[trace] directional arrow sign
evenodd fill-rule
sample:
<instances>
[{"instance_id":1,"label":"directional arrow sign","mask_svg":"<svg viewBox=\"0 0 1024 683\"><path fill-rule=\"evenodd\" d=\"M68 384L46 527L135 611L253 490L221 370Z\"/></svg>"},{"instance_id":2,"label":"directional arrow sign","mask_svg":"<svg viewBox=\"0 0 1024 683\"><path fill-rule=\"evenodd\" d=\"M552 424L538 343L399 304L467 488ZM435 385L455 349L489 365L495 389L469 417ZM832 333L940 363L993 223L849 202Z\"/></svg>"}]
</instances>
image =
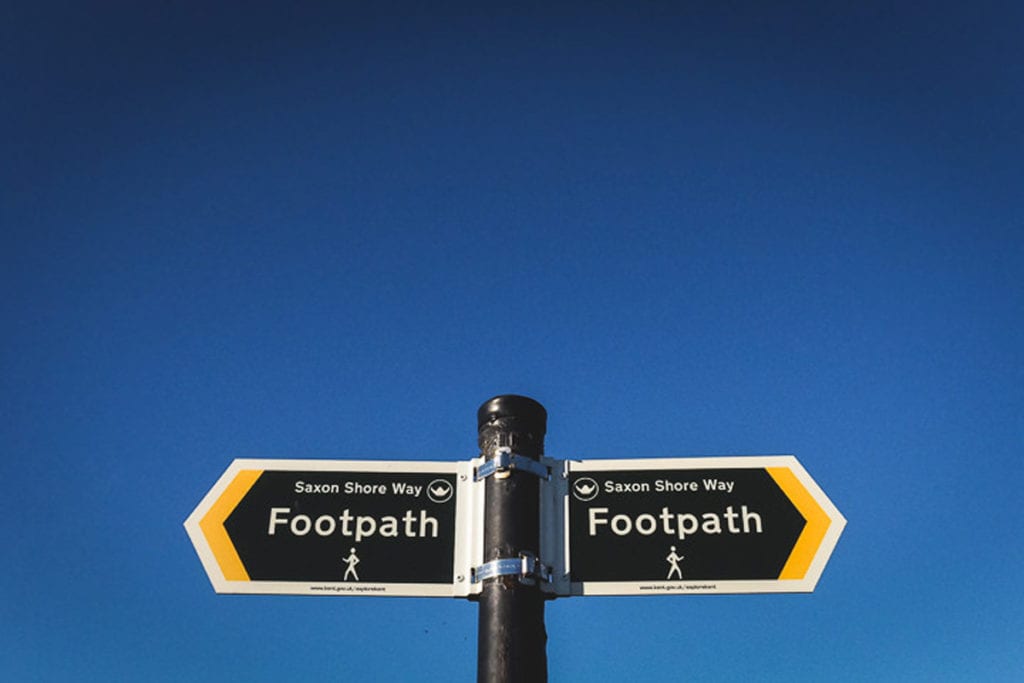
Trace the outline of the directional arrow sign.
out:
<instances>
[{"instance_id":1,"label":"directional arrow sign","mask_svg":"<svg viewBox=\"0 0 1024 683\"><path fill-rule=\"evenodd\" d=\"M847 521L792 455L760 457L568 461L565 527L570 594L622 594L812 592Z\"/></svg>"},{"instance_id":2,"label":"directional arrow sign","mask_svg":"<svg viewBox=\"0 0 1024 683\"><path fill-rule=\"evenodd\" d=\"M463 488L469 464L434 462L326 461L301 460L235 460L184 524L217 593L263 593L410 596L454 596L467 594L466 580L455 569L468 564L457 531L467 513Z\"/></svg>"}]
</instances>

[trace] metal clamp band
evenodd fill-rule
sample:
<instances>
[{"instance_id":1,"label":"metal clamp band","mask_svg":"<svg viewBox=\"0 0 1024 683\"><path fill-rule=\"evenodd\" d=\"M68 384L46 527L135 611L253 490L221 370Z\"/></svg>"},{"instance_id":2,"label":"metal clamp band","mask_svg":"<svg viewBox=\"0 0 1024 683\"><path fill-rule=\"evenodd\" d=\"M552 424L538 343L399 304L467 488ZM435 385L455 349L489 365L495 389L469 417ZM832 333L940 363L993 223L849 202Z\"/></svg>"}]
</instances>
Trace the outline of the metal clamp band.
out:
<instances>
[{"instance_id":1,"label":"metal clamp band","mask_svg":"<svg viewBox=\"0 0 1024 683\"><path fill-rule=\"evenodd\" d=\"M541 462L513 453L509 447L500 447L492 458L485 462L476 469L474 480L479 481L493 474L500 472L508 472L512 470L519 470L531 473L545 480L550 480L550 469Z\"/></svg>"},{"instance_id":2,"label":"metal clamp band","mask_svg":"<svg viewBox=\"0 0 1024 683\"><path fill-rule=\"evenodd\" d=\"M484 564L472 570L472 582L477 583L494 577L510 575L518 575L520 582L526 585L535 585L538 579L549 584L552 580L552 572L551 567L544 565L534 554L527 552L523 552L516 558L501 558Z\"/></svg>"}]
</instances>

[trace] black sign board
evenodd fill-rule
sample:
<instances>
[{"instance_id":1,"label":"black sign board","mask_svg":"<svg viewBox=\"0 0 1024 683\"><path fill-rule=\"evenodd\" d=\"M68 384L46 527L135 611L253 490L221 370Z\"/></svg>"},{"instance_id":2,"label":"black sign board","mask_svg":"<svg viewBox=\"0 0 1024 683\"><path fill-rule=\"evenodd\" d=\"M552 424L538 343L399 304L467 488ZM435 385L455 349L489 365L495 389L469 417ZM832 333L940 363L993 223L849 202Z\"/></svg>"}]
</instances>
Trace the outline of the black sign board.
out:
<instances>
[{"instance_id":1,"label":"black sign board","mask_svg":"<svg viewBox=\"0 0 1024 683\"><path fill-rule=\"evenodd\" d=\"M574 594L638 594L676 592L763 592L811 590L845 521L793 457L783 456L764 457L594 461L569 463L566 526L569 580Z\"/></svg>"},{"instance_id":2,"label":"black sign board","mask_svg":"<svg viewBox=\"0 0 1024 683\"><path fill-rule=\"evenodd\" d=\"M456 464L442 463L343 461L236 461L186 523L218 592L426 595L453 595L459 579L456 570L459 477Z\"/></svg>"}]
</instances>

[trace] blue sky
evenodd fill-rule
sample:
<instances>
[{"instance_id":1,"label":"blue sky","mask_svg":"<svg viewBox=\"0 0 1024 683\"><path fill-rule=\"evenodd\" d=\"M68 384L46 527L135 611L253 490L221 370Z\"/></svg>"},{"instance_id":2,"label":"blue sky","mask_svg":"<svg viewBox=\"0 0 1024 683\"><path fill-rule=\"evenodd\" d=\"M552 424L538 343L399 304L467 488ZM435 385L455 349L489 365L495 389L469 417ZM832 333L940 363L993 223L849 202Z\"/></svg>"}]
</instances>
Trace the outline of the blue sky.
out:
<instances>
[{"instance_id":1,"label":"blue sky","mask_svg":"<svg viewBox=\"0 0 1024 683\"><path fill-rule=\"evenodd\" d=\"M849 521L814 594L560 599L547 606L551 680L1020 680L1024 675L1020 518L1024 400L1023 13L1018 3L853 4L587 3L496 9L457 5L273 3L46 3L5 7L1 24L0 164L0 476L7 492L0 500L0 678L13 681L466 680L475 676L476 605L458 600L214 595L181 523L234 457L459 460L476 456L476 407L495 394L515 392L539 399L549 411L547 455L558 458L627 458L794 453Z\"/></svg>"}]
</instances>

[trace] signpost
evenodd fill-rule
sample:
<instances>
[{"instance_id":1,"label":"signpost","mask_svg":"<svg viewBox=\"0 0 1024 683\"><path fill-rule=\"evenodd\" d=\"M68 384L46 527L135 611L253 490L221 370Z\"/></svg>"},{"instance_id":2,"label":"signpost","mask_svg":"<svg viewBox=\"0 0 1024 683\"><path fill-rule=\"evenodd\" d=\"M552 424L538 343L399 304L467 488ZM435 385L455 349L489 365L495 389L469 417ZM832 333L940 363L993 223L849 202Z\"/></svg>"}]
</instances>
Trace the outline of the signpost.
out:
<instances>
[{"instance_id":1,"label":"signpost","mask_svg":"<svg viewBox=\"0 0 1024 683\"><path fill-rule=\"evenodd\" d=\"M565 530L568 576L571 595L651 595L681 593L735 593L812 592L846 521L793 456L568 461Z\"/></svg>"},{"instance_id":2,"label":"signpost","mask_svg":"<svg viewBox=\"0 0 1024 683\"><path fill-rule=\"evenodd\" d=\"M217 593L228 593L408 596L464 596L469 593L462 566L466 535L456 532L467 516L463 494L468 464L432 462L278 460L235 460L184 524Z\"/></svg>"},{"instance_id":3,"label":"signpost","mask_svg":"<svg viewBox=\"0 0 1024 683\"><path fill-rule=\"evenodd\" d=\"M215 591L220 593L466 597L480 602L478 681L546 681L544 600L573 595L637 595L812 592L847 521L793 456L562 461L543 457L547 413L539 403L523 396L504 395L485 402L478 412L479 458L461 462L277 460L235 460L184 523Z\"/></svg>"}]
</instances>

